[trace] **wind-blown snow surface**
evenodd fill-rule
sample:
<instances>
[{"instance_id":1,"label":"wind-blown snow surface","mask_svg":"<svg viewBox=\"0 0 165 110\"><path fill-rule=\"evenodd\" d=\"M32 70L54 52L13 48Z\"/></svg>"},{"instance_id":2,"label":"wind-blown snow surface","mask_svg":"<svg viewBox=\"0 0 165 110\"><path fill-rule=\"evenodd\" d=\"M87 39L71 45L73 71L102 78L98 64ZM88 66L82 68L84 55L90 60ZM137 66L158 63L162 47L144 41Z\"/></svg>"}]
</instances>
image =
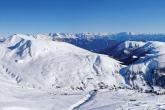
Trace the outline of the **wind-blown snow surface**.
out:
<instances>
[{"instance_id":1,"label":"wind-blown snow surface","mask_svg":"<svg viewBox=\"0 0 165 110\"><path fill-rule=\"evenodd\" d=\"M122 33L114 35L104 34L93 34L88 33L84 34L61 34L39 35L34 36L30 35L21 35L17 34L5 39L1 37L0 44L0 110L112 110L117 109L132 110L137 109L141 110L148 109L162 110L165 109L164 103L165 96L156 96L154 93L160 94L164 92L165 82L165 50L164 52L165 44L165 39L164 35L147 35L127 33ZM138 92L136 90L153 92L149 94ZM137 89L135 90L128 90L125 88L133 89ZM115 59L108 57L110 56L114 57ZM101 53L107 55L96 54ZM125 66L121 65L121 61ZM124 88L122 89L116 89L117 88Z\"/></svg>"}]
</instances>

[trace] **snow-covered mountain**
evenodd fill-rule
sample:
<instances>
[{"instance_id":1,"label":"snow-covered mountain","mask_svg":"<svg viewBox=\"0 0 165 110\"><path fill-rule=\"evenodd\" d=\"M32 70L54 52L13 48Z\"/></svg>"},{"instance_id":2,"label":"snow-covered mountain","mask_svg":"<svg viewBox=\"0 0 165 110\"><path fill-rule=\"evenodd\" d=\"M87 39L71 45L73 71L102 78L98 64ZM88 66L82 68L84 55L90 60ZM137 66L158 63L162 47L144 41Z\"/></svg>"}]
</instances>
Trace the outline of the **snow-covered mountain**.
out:
<instances>
[{"instance_id":1,"label":"snow-covered mountain","mask_svg":"<svg viewBox=\"0 0 165 110\"><path fill-rule=\"evenodd\" d=\"M14 35L6 40L0 44L0 51L1 53L0 58L1 62L0 63L0 73L6 74L16 80L21 86L25 86L42 89L63 90L67 91L70 90L91 90L96 89L120 87L125 83L123 78L119 72L122 67L119 61L117 61L105 55L96 54L80 48L64 42L53 41L42 39L37 39L32 36L22 35Z\"/></svg>"},{"instance_id":2,"label":"snow-covered mountain","mask_svg":"<svg viewBox=\"0 0 165 110\"><path fill-rule=\"evenodd\" d=\"M140 33L126 32L123 32L119 33L57 33L43 34L43 35L52 37L53 38L72 38L76 39L74 38L83 39L106 39L117 40L124 41L128 40L135 41L165 41L164 36L165 38L165 34L153 33Z\"/></svg>"},{"instance_id":3,"label":"snow-covered mountain","mask_svg":"<svg viewBox=\"0 0 165 110\"><path fill-rule=\"evenodd\" d=\"M146 106L148 106L152 109L164 109L164 96L154 96L154 94L147 94L135 91L136 90L147 92L153 92L157 94L165 93L165 38L165 34L145 34L125 33L111 34L101 33L97 34L91 33L57 33L53 34L48 34L28 35L16 34L6 38L0 38L0 110L76 110L85 110L90 109L94 110L109 109L117 109L115 108L124 109L142 109Z\"/></svg>"},{"instance_id":4,"label":"snow-covered mountain","mask_svg":"<svg viewBox=\"0 0 165 110\"><path fill-rule=\"evenodd\" d=\"M164 77L165 79L165 53L164 49L165 47L165 43L163 42L146 42L144 45L138 48L132 52L131 53L132 55L130 56L136 56L137 60L132 64L127 67L126 67L125 71L125 75L127 83L128 83L134 88L143 89L147 86L154 90L155 85L156 86L164 88L165 86Z\"/></svg>"},{"instance_id":5,"label":"snow-covered mountain","mask_svg":"<svg viewBox=\"0 0 165 110\"><path fill-rule=\"evenodd\" d=\"M124 62L122 63L129 66L125 67L127 68L121 69L121 73L125 79L127 84L131 85L132 88L143 90L149 89L153 90L154 86L164 87L164 73L164 68L165 54L163 49L165 46L165 35L163 34L142 34L130 33L132 32L127 33L123 32L124 33L110 34L95 34L91 33L67 34L64 33L52 34L47 35L49 39L54 40L66 42L70 43L77 46L88 50L94 52L108 55L122 62ZM158 73L155 77L155 72Z\"/></svg>"},{"instance_id":6,"label":"snow-covered mountain","mask_svg":"<svg viewBox=\"0 0 165 110\"><path fill-rule=\"evenodd\" d=\"M15 78L19 84L33 87L38 88L46 88L58 90L61 88L65 90L87 90L103 88L109 88L118 87L126 83L133 88L145 90L148 89L153 89L153 85L154 86L164 87L164 82L161 81L164 76L158 74L153 77L155 71L160 71L164 73L164 56L165 54L163 50L165 43L159 41L164 41L165 35L163 34L140 34L128 33L108 34L78 33L80 34L72 33L57 33L53 34L24 35L17 34L5 39L1 40L1 54L0 58L2 59L1 67L2 73L6 73L10 76ZM91 53L93 52L101 53L102 54ZM126 66L121 66L120 62ZM106 55L113 57L113 59L107 56ZM114 60L115 59L118 59L118 61Z\"/></svg>"}]
</instances>

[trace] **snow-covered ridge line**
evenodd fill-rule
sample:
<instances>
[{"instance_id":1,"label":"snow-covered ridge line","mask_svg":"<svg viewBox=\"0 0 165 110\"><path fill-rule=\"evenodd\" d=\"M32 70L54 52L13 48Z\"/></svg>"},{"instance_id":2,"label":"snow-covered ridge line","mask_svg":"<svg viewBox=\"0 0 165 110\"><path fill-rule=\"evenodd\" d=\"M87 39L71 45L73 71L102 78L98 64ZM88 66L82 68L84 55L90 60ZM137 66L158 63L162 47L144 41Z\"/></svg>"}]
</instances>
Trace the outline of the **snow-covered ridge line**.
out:
<instances>
[{"instance_id":1,"label":"snow-covered ridge line","mask_svg":"<svg viewBox=\"0 0 165 110\"><path fill-rule=\"evenodd\" d=\"M162 39L165 39L165 33L140 33L128 32L112 33L103 33L105 32L99 33L93 33L87 32L85 33L57 33L41 34L14 34L17 35L21 35L21 36L25 35L30 37L39 38L45 38L49 39L54 38L76 38L85 39L89 38L87 39L94 38L104 38L108 39L106 38L113 40L132 40L136 41L136 40L140 41L138 40L144 41L148 40L153 41L163 41L161 40L165 41ZM5 37L1 37L0 39L2 39ZM13 36L12 34L11 36Z\"/></svg>"},{"instance_id":2,"label":"snow-covered ridge line","mask_svg":"<svg viewBox=\"0 0 165 110\"><path fill-rule=\"evenodd\" d=\"M50 38L57 39L55 38L63 39L70 38L74 39L72 38L77 39L105 39L114 40L125 41L129 40L134 41L165 41L165 34L140 34L130 33L124 32L122 33L112 34L106 33L108 34L102 33L104 34L87 33L78 33L74 34L66 33L68 34L64 33L60 33L50 34L46 35L49 36Z\"/></svg>"}]
</instances>

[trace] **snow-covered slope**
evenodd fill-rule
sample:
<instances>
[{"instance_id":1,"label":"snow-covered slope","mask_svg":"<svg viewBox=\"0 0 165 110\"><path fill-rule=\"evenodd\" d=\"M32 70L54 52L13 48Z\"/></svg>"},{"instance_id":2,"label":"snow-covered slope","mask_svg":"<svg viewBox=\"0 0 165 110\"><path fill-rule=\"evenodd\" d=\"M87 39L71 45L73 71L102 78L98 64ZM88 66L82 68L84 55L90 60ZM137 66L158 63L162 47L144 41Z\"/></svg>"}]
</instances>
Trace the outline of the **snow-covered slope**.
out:
<instances>
[{"instance_id":1,"label":"snow-covered slope","mask_svg":"<svg viewBox=\"0 0 165 110\"><path fill-rule=\"evenodd\" d=\"M126 82L134 88L139 89L152 89L156 86L160 87L164 87L165 84L163 80L164 80L164 69L165 53L163 49L165 44L164 42L165 40L165 35L163 34L142 34L128 33L122 32L124 33L110 34L97 34L89 33L69 34L61 33L48 35L50 40L51 38L54 40L60 41L67 42L80 47L94 52L101 53L112 56L113 57L119 60L125 64L129 66L124 69L121 69L121 72L125 78ZM155 75L156 74L154 72L159 73Z\"/></svg>"},{"instance_id":2,"label":"snow-covered slope","mask_svg":"<svg viewBox=\"0 0 165 110\"><path fill-rule=\"evenodd\" d=\"M35 35L23 35L17 34L7 38L0 38L0 110L75 110L79 109L82 110L93 109L91 110L114 109L164 109L164 96L156 96L153 94L147 94L134 91L136 89L143 91L160 93L165 93L165 39L164 34L138 34L130 33L108 34L95 34L91 33L75 34L55 33L57 34L41 35L43 34ZM122 87L124 89L112 90L110 89ZM127 87L134 89L128 91ZM124 66L119 63L125 64ZM114 59L108 56L114 57ZM103 54L96 54L101 53Z\"/></svg>"},{"instance_id":3,"label":"snow-covered slope","mask_svg":"<svg viewBox=\"0 0 165 110\"><path fill-rule=\"evenodd\" d=\"M31 36L23 35L15 35L0 43L0 72L9 76L16 80L19 85L26 86L36 88L56 90L66 90L64 91L73 90L88 90L106 88L111 88L118 87L125 83L123 77L119 73L121 66L119 62L105 55L96 54L88 51L63 42L57 42L41 39L37 39Z\"/></svg>"},{"instance_id":4,"label":"snow-covered slope","mask_svg":"<svg viewBox=\"0 0 165 110\"><path fill-rule=\"evenodd\" d=\"M153 76L154 71L164 73L164 56L165 54L163 50L164 46L164 42L159 42L164 40L164 34L136 34L130 33L108 34L79 33L79 34L74 33L70 34L60 33L54 33L56 34L43 35L41 34L33 36L31 35L15 35L7 39L1 43L1 48L2 54L0 57L2 59L2 68L6 71L12 71L16 68L13 74L19 78L15 79L23 85L33 86L39 88L44 88L46 87L56 89L64 88L67 89L69 88L73 90L83 90L101 88L113 87L113 85L118 86L124 82L122 78L123 76L127 84L128 84L133 88L139 89L143 88L148 89L153 89L153 85L164 87L163 75ZM120 60L124 64L128 66L124 68L118 63L120 62L114 60L106 55L110 55L116 59ZM89 50L94 52L106 54L104 55L97 54L87 51ZM79 48L63 42L67 42L75 45L81 47ZM33 74L34 69L37 73ZM146 40L150 40L152 41L144 42ZM114 72L117 77L113 76ZM119 78L122 80L115 81ZM12 66L8 66L9 64L13 64ZM156 79L156 83L152 81ZM81 49L81 48L85 48L86 50ZM25 69L30 68L28 71ZM35 69L36 67L39 69ZM122 73L122 77L120 75Z\"/></svg>"},{"instance_id":5,"label":"snow-covered slope","mask_svg":"<svg viewBox=\"0 0 165 110\"><path fill-rule=\"evenodd\" d=\"M165 53L164 49L165 47L165 43L163 42L146 42L144 45L138 48L132 52L132 55L137 57L138 59L137 61L125 68L125 72L126 74L124 75L126 79L126 82L132 86L133 88L140 89L146 89L148 88L154 90L156 86L164 88L165 86L165 81L164 83L165 77Z\"/></svg>"}]
</instances>

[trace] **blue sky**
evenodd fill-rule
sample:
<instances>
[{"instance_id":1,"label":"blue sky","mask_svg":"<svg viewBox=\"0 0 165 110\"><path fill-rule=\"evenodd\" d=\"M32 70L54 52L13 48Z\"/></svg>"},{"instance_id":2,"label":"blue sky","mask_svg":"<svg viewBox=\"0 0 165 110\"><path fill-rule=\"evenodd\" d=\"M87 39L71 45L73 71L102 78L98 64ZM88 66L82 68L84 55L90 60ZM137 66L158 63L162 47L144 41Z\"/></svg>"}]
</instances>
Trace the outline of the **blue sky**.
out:
<instances>
[{"instance_id":1,"label":"blue sky","mask_svg":"<svg viewBox=\"0 0 165 110\"><path fill-rule=\"evenodd\" d=\"M0 0L0 34L26 33L38 33L61 32L122 32L126 31L139 32L165 32L165 0Z\"/></svg>"}]
</instances>

